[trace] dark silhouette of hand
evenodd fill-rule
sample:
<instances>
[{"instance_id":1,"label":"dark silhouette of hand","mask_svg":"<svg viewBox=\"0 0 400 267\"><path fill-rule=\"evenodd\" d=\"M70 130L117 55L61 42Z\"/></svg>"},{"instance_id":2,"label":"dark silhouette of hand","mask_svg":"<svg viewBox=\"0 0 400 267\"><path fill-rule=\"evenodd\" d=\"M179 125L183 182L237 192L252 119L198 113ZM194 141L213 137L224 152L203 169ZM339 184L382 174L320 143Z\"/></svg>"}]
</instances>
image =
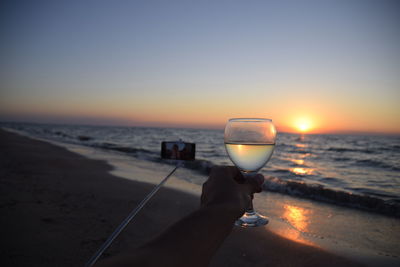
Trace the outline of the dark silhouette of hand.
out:
<instances>
[{"instance_id":1,"label":"dark silhouette of hand","mask_svg":"<svg viewBox=\"0 0 400 267\"><path fill-rule=\"evenodd\" d=\"M208 206L215 206L213 205L223 206L238 218L241 217L250 203L254 193L262 191L262 185L264 181L264 177L260 174L256 174L250 178L246 179L245 180L239 169L233 166L217 166L212 168L209 178L203 185L203 188L201 198L201 204L203 207Z\"/></svg>"}]
</instances>

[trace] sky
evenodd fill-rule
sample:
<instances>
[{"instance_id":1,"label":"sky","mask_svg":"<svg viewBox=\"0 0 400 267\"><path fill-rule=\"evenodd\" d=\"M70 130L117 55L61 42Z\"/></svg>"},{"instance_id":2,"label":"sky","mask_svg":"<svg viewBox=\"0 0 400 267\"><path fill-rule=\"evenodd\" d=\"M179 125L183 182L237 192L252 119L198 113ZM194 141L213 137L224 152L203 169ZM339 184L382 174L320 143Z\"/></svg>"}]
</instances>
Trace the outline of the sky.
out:
<instances>
[{"instance_id":1,"label":"sky","mask_svg":"<svg viewBox=\"0 0 400 267\"><path fill-rule=\"evenodd\" d=\"M111 1L74 1L15 1L0 2L0 121L19 121L90 124L168 127L223 128L227 120L234 117L254 117L271 118L280 131L306 131L318 133L351 132L400 133L400 1L374 0L232 1Z\"/></svg>"}]
</instances>

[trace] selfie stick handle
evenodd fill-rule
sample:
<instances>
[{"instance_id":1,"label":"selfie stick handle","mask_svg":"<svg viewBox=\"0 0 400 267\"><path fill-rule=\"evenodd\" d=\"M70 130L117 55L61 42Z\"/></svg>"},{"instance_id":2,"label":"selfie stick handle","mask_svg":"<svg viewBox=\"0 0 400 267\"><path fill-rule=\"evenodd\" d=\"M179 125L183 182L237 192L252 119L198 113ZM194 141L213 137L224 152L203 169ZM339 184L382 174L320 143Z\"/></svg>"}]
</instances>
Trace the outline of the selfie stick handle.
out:
<instances>
[{"instance_id":1,"label":"selfie stick handle","mask_svg":"<svg viewBox=\"0 0 400 267\"><path fill-rule=\"evenodd\" d=\"M90 267L94 265L94 264L103 253L111 244L114 240L122 231L127 225L138 213L144 206L162 186L177 169L182 166L182 162L178 161L178 163L176 167L157 185L140 203L135 209L130 212L130 213L115 230L103 244L97 252L92 257L85 266L86 267Z\"/></svg>"}]
</instances>

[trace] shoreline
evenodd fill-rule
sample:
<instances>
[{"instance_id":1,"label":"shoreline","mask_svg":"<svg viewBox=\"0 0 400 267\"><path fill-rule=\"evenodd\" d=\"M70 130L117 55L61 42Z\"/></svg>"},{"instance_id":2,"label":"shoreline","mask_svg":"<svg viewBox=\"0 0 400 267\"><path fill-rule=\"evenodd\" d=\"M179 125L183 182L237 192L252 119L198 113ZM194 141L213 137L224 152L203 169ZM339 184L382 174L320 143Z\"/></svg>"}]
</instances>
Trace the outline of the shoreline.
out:
<instances>
[{"instance_id":1,"label":"shoreline","mask_svg":"<svg viewBox=\"0 0 400 267\"><path fill-rule=\"evenodd\" d=\"M112 167L103 161L89 159L43 141L38 141L0 130L1 144L4 162L2 182L8 188L2 190L2 214L8 213L2 229L7 229L12 224L12 230L4 234L6 242L13 245L3 250L9 263L17 263L21 258L42 261L36 266L60 266L83 265L131 209L151 190L152 184L131 181L111 175ZM297 266L308 263L338 265L342 263L357 266L357 264L317 248L292 241L275 234L266 228L250 229L240 229L236 228L223 245L210 266L223 266L229 262L229 266L254 266L255 261L261 265L278 266L286 264ZM151 239L172 223L198 207L199 200L193 195L169 188L163 188L113 244L106 254L111 255L132 247L138 246ZM64 255L66 250L74 251L72 255ZM292 260L286 255L293 255ZM59 244L58 249L54 244Z\"/></svg>"}]
</instances>

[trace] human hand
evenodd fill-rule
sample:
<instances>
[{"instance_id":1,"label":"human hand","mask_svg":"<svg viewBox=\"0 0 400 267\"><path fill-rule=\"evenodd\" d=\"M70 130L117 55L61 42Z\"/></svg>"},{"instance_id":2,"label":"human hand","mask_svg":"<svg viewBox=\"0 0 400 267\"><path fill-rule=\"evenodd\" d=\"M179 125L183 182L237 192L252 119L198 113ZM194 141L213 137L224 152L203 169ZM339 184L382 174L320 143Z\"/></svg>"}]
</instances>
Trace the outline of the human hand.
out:
<instances>
[{"instance_id":1,"label":"human hand","mask_svg":"<svg viewBox=\"0 0 400 267\"><path fill-rule=\"evenodd\" d=\"M252 196L254 193L262 191L262 185L264 181L263 175L259 174L254 175L251 179L245 179L239 170L233 166L217 166L212 168L208 180L204 183L201 198L201 204L203 207L212 206L221 206L232 213L238 219L245 211L251 202Z\"/></svg>"}]
</instances>

